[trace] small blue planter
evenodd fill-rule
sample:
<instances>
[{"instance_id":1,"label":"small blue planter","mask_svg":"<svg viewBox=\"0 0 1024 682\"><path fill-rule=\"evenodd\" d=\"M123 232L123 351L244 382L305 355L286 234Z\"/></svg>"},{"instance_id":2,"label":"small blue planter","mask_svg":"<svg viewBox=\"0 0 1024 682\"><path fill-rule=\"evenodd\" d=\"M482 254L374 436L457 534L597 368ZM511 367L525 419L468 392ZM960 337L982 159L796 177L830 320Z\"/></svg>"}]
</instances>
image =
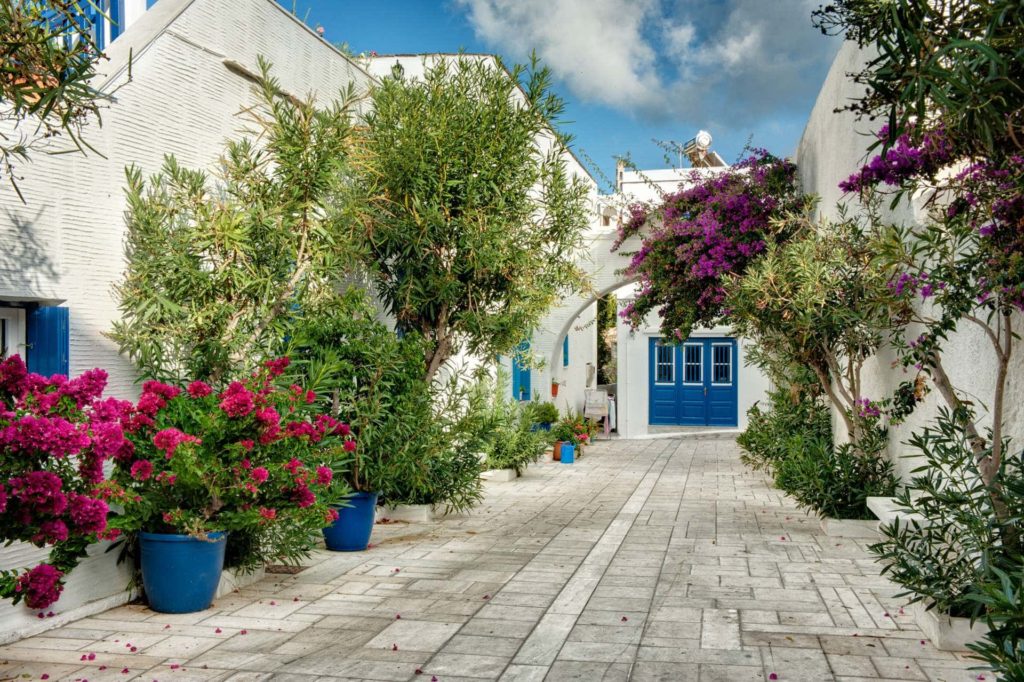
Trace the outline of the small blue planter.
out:
<instances>
[{"instance_id":1,"label":"small blue planter","mask_svg":"<svg viewBox=\"0 0 1024 682\"><path fill-rule=\"evenodd\" d=\"M560 460L564 464L570 464L574 463L575 445L566 442L562 442Z\"/></svg>"},{"instance_id":2,"label":"small blue planter","mask_svg":"<svg viewBox=\"0 0 1024 682\"><path fill-rule=\"evenodd\" d=\"M323 533L327 549L334 551L361 551L367 549L375 519L375 515L378 493L356 492L346 499L347 503L351 506L341 507L336 507L339 517L332 525L324 528Z\"/></svg>"},{"instance_id":3,"label":"small blue planter","mask_svg":"<svg viewBox=\"0 0 1024 682\"><path fill-rule=\"evenodd\" d=\"M533 432L541 431L550 432L551 428L551 422L543 422L541 423L535 423L531 424L530 431Z\"/></svg>"},{"instance_id":4,"label":"small blue planter","mask_svg":"<svg viewBox=\"0 0 1024 682\"><path fill-rule=\"evenodd\" d=\"M201 540L188 535L140 532L139 537L143 583L150 609L164 613L188 613L204 610L212 604L221 576L224 563L227 534L222 532L208 534L209 540Z\"/></svg>"}]
</instances>

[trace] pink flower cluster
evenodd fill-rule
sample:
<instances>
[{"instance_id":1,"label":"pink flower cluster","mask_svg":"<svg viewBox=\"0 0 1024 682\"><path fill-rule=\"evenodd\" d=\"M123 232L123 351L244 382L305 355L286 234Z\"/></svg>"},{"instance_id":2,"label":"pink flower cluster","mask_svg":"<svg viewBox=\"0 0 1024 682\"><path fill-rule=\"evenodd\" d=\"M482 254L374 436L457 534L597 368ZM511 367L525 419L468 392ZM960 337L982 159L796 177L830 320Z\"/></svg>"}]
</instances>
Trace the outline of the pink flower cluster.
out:
<instances>
[{"instance_id":1,"label":"pink flower cluster","mask_svg":"<svg viewBox=\"0 0 1024 682\"><path fill-rule=\"evenodd\" d=\"M46 607L60 596L62 576L75 565L80 547L107 535L108 503L102 498L111 492L105 487L103 463L131 449L121 424L132 411L131 403L101 398L108 376L102 369L91 370L72 380L58 374L48 378L28 372L21 358L15 355L0 362L0 453L8 455L0 459L0 529L5 540L19 540L52 547L53 564L42 564L21 575L5 598L24 599L31 608ZM63 543L73 543L69 551L62 550Z\"/></svg>"}]
</instances>

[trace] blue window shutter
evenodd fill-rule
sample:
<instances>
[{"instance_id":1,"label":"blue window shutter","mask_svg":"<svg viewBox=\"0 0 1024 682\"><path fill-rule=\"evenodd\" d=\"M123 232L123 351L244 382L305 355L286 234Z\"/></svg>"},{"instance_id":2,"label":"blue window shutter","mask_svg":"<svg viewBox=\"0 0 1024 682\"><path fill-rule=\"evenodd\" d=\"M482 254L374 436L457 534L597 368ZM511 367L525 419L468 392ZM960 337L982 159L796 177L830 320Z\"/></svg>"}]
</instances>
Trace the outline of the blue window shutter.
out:
<instances>
[{"instance_id":1,"label":"blue window shutter","mask_svg":"<svg viewBox=\"0 0 1024 682\"><path fill-rule=\"evenodd\" d=\"M69 372L69 309L65 307L41 307L26 313L26 340L27 344L26 363L29 371L45 376L60 374L67 376Z\"/></svg>"},{"instance_id":2,"label":"blue window shutter","mask_svg":"<svg viewBox=\"0 0 1024 682\"><path fill-rule=\"evenodd\" d=\"M563 340L562 357L562 361L563 367L569 367L569 338L567 334Z\"/></svg>"},{"instance_id":3,"label":"blue window shutter","mask_svg":"<svg viewBox=\"0 0 1024 682\"><path fill-rule=\"evenodd\" d=\"M529 351L530 347L530 341L523 341L518 347L519 353L512 355L512 388L513 398L519 400L530 400L531 396L531 371L529 367L525 367L520 364L519 359L521 355Z\"/></svg>"}]
</instances>

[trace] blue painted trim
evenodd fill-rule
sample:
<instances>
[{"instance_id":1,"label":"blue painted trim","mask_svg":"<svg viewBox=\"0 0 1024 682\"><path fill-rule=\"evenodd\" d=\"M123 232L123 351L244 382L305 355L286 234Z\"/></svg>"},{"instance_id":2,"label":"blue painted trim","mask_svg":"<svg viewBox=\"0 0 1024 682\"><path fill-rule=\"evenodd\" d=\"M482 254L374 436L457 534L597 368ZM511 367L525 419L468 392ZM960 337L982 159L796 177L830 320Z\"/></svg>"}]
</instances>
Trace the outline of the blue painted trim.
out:
<instances>
[{"instance_id":1,"label":"blue painted trim","mask_svg":"<svg viewBox=\"0 0 1024 682\"><path fill-rule=\"evenodd\" d=\"M567 333L563 341L562 356L562 367L569 367L569 338Z\"/></svg>"},{"instance_id":2,"label":"blue painted trim","mask_svg":"<svg viewBox=\"0 0 1024 682\"><path fill-rule=\"evenodd\" d=\"M517 400L526 401L530 400L531 396L531 371L529 367L525 367L520 364L519 358L530 350L530 341L523 341L517 348L517 353L512 354L512 397Z\"/></svg>"}]
</instances>

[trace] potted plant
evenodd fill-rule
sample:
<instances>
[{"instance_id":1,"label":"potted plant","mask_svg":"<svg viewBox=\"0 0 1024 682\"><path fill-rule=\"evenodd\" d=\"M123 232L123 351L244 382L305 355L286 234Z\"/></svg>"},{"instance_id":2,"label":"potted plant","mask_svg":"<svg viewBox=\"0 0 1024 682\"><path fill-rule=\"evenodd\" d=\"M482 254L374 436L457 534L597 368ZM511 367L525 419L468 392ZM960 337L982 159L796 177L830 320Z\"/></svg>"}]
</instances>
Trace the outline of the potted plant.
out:
<instances>
[{"instance_id":1,"label":"potted plant","mask_svg":"<svg viewBox=\"0 0 1024 682\"><path fill-rule=\"evenodd\" d=\"M535 402L529 404L528 410L528 414L532 423L531 430L551 431L551 425L559 420L560 415L557 407L552 402Z\"/></svg>"},{"instance_id":2,"label":"potted plant","mask_svg":"<svg viewBox=\"0 0 1024 682\"><path fill-rule=\"evenodd\" d=\"M571 423L563 419L556 423L552 428L550 433L554 441L553 448L553 461L561 461L562 450L566 444L570 445L574 445L575 431Z\"/></svg>"},{"instance_id":3,"label":"potted plant","mask_svg":"<svg viewBox=\"0 0 1024 682\"><path fill-rule=\"evenodd\" d=\"M179 613L199 611L210 605L218 586L227 551L235 564L246 568L267 561L296 561L308 553L325 522L338 517L332 507L347 489L333 474L355 445L347 426L328 415L314 413L315 394L297 385L287 387L277 381L288 365L287 357L270 361L244 381L233 381L220 393L198 380L183 389L154 381L145 382L139 401L122 419L131 446L116 454L113 480L121 487L113 501L123 504L124 512L111 523L137 535L143 585L150 607L158 612Z\"/></svg>"}]
</instances>

